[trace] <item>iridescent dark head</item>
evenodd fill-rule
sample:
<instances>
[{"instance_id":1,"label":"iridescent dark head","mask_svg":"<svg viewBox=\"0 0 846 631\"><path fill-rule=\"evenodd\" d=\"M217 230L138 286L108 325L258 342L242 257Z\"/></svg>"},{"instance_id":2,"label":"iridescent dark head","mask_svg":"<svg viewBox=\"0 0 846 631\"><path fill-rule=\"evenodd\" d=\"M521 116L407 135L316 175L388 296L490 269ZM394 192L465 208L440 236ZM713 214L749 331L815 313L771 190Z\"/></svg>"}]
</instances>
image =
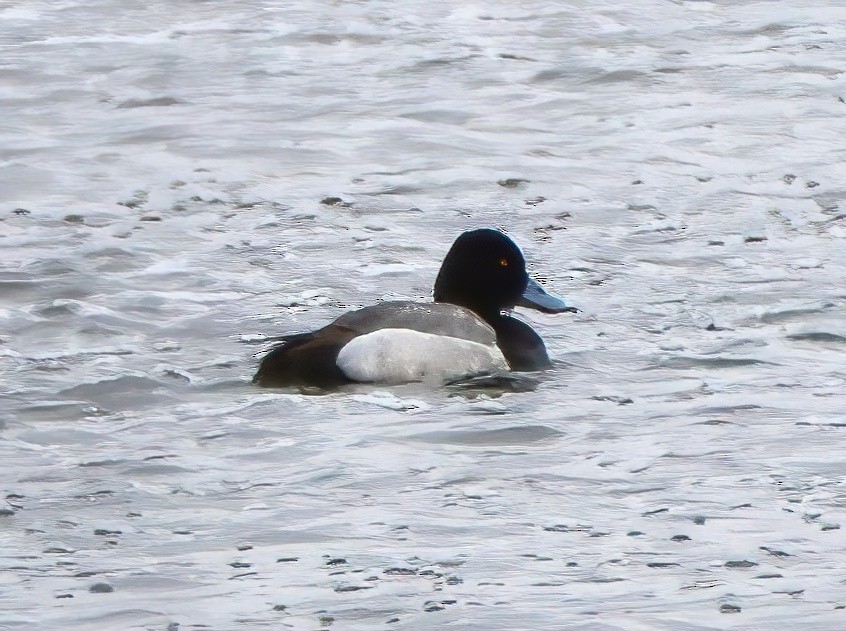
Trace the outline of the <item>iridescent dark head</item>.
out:
<instances>
[{"instance_id":1,"label":"iridescent dark head","mask_svg":"<svg viewBox=\"0 0 846 631\"><path fill-rule=\"evenodd\" d=\"M564 302L544 292L538 284L528 278L523 254L513 241L503 233L493 229L479 229L463 233L457 238L444 260L435 283L434 301L451 303L468 308L486 319L498 316L501 311L519 305L549 312L573 311Z\"/></svg>"}]
</instances>

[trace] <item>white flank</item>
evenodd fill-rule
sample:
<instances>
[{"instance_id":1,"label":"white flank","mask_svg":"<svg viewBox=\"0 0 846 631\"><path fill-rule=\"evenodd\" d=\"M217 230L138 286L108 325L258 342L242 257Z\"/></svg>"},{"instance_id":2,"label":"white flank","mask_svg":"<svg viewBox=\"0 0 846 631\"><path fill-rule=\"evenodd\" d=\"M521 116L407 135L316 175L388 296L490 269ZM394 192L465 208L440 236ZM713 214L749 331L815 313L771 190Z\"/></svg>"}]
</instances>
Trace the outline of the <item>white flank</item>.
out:
<instances>
[{"instance_id":1,"label":"white flank","mask_svg":"<svg viewBox=\"0 0 846 631\"><path fill-rule=\"evenodd\" d=\"M336 364L350 380L362 382L399 383L418 381L446 381L467 376L507 370L508 366L499 348L458 338L419 332L409 329L389 328L356 337L340 350Z\"/></svg>"}]
</instances>

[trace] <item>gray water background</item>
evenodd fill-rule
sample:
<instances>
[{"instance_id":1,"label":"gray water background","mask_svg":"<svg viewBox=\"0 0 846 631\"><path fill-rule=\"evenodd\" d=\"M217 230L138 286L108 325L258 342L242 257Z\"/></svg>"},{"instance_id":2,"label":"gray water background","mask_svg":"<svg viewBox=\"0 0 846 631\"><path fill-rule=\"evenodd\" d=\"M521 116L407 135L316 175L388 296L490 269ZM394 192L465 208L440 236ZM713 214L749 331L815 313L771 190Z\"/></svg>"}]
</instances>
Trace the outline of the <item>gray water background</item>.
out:
<instances>
[{"instance_id":1,"label":"gray water background","mask_svg":"<svg viewBox=\"0 0 846 631\"><path fill-rule=\"evenodd\" d=\"M846 5L842 2L365 2L0 0L0 378L0 629L581 629L585 630L846 629L846 457L846 287ZM582 310L577 316L525 313L559 363L531 393L361 386L325 396L257 389L249 383L263 337L318 327L349 309L385 299L428 299L441 257L462 229L501 226L522 246L535 275Z\"/></svg>"}]
</instances>

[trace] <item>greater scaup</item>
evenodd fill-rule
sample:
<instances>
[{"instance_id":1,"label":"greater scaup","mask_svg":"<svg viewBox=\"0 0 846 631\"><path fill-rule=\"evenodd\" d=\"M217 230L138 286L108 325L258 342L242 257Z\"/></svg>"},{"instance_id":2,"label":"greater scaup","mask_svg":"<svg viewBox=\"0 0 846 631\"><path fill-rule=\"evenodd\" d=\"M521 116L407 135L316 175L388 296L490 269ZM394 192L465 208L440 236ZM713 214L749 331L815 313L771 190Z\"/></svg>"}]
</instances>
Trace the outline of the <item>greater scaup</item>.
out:
<instances>
[{"instance_id":1,"label":"greater scaup","mask_svg":"<svg viewBox=\"0 0 846 631\"><path fill-rule=\"evenodd\" d=\"M288 335L263 358L253 381L262 386L300 385L330 387L352 382L397 383L432 379L442 381L505 370L534 371L550 367L550 361L542 339L529 325L502 312L516 306L524 306L550 313L576 311L561 300L548 294L527 274L523 254L511 239L497 230L479 229L460 234L445 258L434 285L434 303L391 301L349 312L318 331Z\"/></svg>"}]
</instances>

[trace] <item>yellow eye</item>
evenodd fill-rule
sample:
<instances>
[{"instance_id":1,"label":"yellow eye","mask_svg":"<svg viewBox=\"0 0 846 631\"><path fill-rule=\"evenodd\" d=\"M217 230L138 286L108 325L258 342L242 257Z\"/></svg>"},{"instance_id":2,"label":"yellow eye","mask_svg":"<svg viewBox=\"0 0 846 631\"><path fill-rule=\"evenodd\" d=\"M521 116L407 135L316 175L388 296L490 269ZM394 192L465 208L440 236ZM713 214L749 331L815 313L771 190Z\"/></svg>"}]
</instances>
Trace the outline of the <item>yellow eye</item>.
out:
<instances>
[{"instance_id":1,"label":"yellow eye","mask_svg":"<svg viewBox=\"0 0 846 631\"><path fill-rule=\"evenodd\" d=\"M509 262L507 258L501 258L499 262L500 266L503 267L507 267L509 264Z\"/></svg>"}]
</instances>

